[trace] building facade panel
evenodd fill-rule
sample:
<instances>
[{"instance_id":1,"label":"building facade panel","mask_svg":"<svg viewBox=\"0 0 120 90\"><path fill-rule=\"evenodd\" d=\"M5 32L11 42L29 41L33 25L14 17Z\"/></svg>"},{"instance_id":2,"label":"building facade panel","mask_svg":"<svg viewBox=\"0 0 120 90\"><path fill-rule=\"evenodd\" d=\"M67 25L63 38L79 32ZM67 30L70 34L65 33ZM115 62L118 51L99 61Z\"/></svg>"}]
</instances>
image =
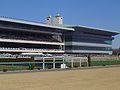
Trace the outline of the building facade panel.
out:
<instances>
[{"instance_id":1,"label":"building facade panel","mask_svg":"<svg viewBox=\"0 0 120 90\"><path fill-rule=\"evenodd\" d=\"M87 30L85 27L85 29L81 27L71 27L75 29L75 30L76 31L72 32L65 33L65 47L66 53L94 53L98 54L99 53L104 54L102 53L109 54L113 54L111 53L112 51L112 40L115 38L112 36L115 36L111 34L112 32L111 33L99 31L100 32L94 32L94 30L90 32L88 28Z\"/></svg>"}]
</instances>

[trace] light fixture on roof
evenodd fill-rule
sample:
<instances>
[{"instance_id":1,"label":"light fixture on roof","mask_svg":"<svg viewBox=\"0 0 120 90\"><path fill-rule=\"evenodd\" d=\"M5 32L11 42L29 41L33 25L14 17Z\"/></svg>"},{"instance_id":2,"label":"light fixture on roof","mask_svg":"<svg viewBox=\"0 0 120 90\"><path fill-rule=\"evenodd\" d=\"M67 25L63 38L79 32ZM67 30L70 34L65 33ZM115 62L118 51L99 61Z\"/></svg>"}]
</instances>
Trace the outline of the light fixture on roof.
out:
<instances>
[{"instance_id":1,"label":"light fixture on roof","mask_svg":"<svg viewBox=\"0 0 120 90\"><path fill-rule=\"evenodd\" d=\"M60 14L57 14L57 15L53 17L50 15L46 18L46 24L51 25L62 25L63 23L63 18L64 17L60 16Z\"/></svg>"},{"instance_id":2,"label":"light fixture on roof","mask_svg":"<svg viewBox=\"0 0 120 90\"><path fill-rule=\"evenodd\" d=\"M52 16L50 15L48 16L47 16L46 20L46 24L51 25L52 23Z\"/></svg>"},{"instance_id":3,"label":"light fixture on roof","mask_svg":"<svg viewBox=\"0 0 120 90\"><path fill-rule=\"evenodd\" d=\"M63 23L63 18L59 13L54 17L53 22L55 25L62 25Z\"/></svg>"}]
</instances>

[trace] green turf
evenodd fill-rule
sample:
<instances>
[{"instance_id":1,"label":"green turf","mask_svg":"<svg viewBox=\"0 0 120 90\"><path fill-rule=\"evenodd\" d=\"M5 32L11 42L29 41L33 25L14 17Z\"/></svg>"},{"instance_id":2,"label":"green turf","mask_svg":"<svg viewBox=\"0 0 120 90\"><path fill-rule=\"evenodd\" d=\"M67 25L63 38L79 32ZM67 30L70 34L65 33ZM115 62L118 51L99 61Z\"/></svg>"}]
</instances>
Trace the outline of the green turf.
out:
<instances>
[{"instance_id":1,"label":"green turf","mask_svg":"<svg viewBox=\"0 0 120 90\"><path fill-rule=\"evenodd\" d=\"M93 66L98 66L111 65L116 65L120 64L120 60L98 60L96 61L92 61L91 64Z\"/></svg>"},{"instance_id":2,"label":"green turf","mask_svg":"<svg viewBox=\"0 0 120 90\"><path fill-rule=\"evenodd\" d=\"M28 70L29 68L29 66L22 66L10 65L0 65L0 71L4 71L2 70L7 69L7 71L22 70Z\"/></svg>"}]
</instances>

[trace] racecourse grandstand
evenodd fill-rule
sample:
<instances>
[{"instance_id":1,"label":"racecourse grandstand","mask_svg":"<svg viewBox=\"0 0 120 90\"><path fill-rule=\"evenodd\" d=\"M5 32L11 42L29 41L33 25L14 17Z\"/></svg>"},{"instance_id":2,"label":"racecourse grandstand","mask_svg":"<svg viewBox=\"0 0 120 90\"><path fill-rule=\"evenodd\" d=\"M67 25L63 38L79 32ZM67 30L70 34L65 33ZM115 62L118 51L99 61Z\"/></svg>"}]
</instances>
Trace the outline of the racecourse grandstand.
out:
<instances>
[{"instance_id":1,"label":"racecourse grandstand","mask_svg":"<svg viewBox=\"0 0 120 90\"><path fill-rule=\"evenodd\" d=\"M42 24L38 22L29 21L25 20L11 18L5 17L0 17L0 52L3 53L11 53L14 55L24 53L37 53L64 54L112 54L112 39L113 41L115 35L120 34L117 32L109 31L107 30L90 27L83 26L77 25L63 25L63 18L59 15L58 15L53 19L53 21L51 17L47 17L46 24Z\"/></svg>"}]
</instances>

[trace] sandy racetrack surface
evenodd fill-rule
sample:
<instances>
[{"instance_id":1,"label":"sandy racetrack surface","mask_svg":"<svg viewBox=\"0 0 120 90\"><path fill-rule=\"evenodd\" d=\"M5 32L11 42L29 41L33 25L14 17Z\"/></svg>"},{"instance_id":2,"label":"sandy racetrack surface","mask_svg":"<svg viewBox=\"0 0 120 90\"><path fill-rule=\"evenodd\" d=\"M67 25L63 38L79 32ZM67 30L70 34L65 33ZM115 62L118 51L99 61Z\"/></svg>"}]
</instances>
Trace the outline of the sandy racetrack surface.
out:
<instances>
[{"instance_id":1,"label":"sandy racetrack surface","mask_svg":"<svg viewBox=\"0 0 120 90\"><path fill-rule=\"evenodd\" d=\"M60 71L42 72L24 73L12 74L1 74L0 77L0 90L120 90L120 67L116 67L112 68L104 68L94 69L78 70L64 71Z\"/></svg>"}]
</instances>

